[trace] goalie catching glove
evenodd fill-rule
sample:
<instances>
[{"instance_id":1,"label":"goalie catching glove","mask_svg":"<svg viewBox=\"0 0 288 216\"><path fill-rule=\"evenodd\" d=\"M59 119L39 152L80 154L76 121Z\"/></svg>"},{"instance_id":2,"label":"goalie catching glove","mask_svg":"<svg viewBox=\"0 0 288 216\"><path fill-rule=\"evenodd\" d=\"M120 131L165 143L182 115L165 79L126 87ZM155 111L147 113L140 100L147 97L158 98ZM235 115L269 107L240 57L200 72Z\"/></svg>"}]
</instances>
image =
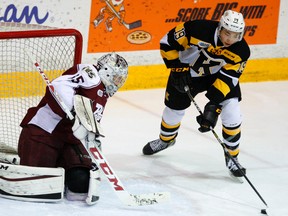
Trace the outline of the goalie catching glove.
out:
<instances>
[{"instance_id":1,"label":"goalie catching glove","mask_svg":"<svg viewBox=\"0 0 288 216\"><path fill-rule=\"evenodd\" d=\"M200 115L196 117L197 122L201 125L200 126L198 129L198 130L203 133L212 130L210 129L215 127L218 119L218 117L221 112L221 106L219 105L213 104L212 102L208 102L205 107L203 115Z\"/></svg>"}]
</instances>

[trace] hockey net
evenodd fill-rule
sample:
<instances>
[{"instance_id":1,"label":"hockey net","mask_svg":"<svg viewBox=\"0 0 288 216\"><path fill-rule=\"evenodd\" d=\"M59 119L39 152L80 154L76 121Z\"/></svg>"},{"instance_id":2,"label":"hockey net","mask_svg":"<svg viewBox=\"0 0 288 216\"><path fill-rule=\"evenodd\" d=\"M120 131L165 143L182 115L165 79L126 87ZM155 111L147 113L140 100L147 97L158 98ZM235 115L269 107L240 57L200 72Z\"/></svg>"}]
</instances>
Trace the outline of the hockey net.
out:
<instances>
[{"instance_id":1,"label":"hockey net","mask_svg":"<svg viewBox=\"0 0 288 216\"><path fill-rule=\"evenodd\" d=\"M52 80L74 65L81 63L82 51L82 36L80 32L74 29L59 29L38 25L0 22L0 113L0 152L16 152L18 140L21 129L19 125L26 113L28 108L35 106L39 103L41 98L44 94L46 85L37 71L37 70L25 52L25 49L29 49L40 65L49 79Z\"/></svg>"}]
</instances>

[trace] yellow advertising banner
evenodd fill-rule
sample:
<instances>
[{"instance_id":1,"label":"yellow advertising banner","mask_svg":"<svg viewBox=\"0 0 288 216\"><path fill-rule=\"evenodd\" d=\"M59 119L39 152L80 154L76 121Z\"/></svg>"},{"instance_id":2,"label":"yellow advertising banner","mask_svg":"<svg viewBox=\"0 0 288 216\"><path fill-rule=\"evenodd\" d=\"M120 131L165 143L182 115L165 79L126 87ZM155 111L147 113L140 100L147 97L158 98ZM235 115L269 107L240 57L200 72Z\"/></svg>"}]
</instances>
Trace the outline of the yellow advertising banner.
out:
<instances>
[{"instance_id":1,"label":"yellow advertising banner","mask_svg":"<svg viewBox=\"0 0 288 216\"><path fill-rule=\"evenodd\" d=\"M276 44L277 35L280 0L243 0L233 1L225 0L221 1L211 0L167 0L163 1L147 0L92 0L90 18L88 45L88 53L120 51L154 50L159 49L159 40L171 29L181 23L189 20L200 19L219 20L224 11L229 9L237 11L242 13L245 19L246 24L244 36L249 45L262 44Z\"/></svg>"}]
</instances>

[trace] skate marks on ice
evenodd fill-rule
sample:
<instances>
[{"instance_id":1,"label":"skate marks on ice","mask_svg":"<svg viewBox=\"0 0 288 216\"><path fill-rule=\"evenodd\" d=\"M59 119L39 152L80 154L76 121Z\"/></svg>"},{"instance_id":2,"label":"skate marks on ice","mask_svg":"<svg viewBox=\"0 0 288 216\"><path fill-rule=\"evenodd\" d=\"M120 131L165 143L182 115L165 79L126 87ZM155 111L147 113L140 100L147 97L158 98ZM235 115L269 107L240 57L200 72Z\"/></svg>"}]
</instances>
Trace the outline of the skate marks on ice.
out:
<instances>
[{"instance_id":1,"label":"skate marks on ice","mask_svg":"<svg viewBox=\"0 0 288 216\"><path fill-rule=\"evenodd\" d=\"M261 215L260 210L264 208L261 202L246 181L242 184L233 182L227 172L222 148L215 141L212 135L198 134L195 119L197 113L192 107L186 112L176 144L162 153L149 158L141 154L142 147L149 141L158 136L161 115L163 104L164 89L118 92L111 100L105 111L106 115L103 121L103 127L105 134L109 134L103 141L103 150L109 161L127 188L132 193L149 193L155 191L167 191L171 193L171 199L169 203L150 206L132 207L123 206L104 180L101 189L101 196L99 202L94 206L88 207L85 203L64 201L55 204L35 203L27 203L4 199L0 199L0 214L7 216L27 215L32 216L44 215L79 216L95 215L100 216L151 216L218 216L234 214L232 216L250 216ZM288 122L283 118L287 115L288 105L288 82L267 82L267 83L242 84L242 92L245 97L241 103L241 107L243 114L243 138L241 144L241 164L247 168L247 175L267 202L269 207L267 213L271 216L288 215L287 199L288 185L287 135ZM196 101L203 106L205 99L197 96ZM125 103L126 100L130 101L132 105ZM216 127L217 132L221 131ZM127 157L127 161L122 159Z\"/></svg>"}]
</instances>

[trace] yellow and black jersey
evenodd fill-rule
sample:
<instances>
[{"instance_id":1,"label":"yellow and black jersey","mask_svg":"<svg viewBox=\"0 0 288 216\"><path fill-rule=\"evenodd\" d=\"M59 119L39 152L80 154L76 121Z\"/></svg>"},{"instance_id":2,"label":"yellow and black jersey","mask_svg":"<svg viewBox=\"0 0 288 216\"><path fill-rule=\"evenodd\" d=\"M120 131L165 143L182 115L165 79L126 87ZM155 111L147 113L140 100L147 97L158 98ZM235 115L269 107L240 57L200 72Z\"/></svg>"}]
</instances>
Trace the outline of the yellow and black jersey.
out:
<instances>
[{"instance_id":1,"label":"yellow and black jersey","mask_svg":"<svg viewBox=\"0 0 288 216\"><path fill-rule=\"evenodd\" d=\"M210 88L208 89L206 95L209 99L218 103L222 102L226 96L234 87L238 85L238 80L244 69L247 61L250 56L250 49L244 38L240 41L228 47L224 47L218 36L217 28L218 26L218 21L202 20L194 20L180 24L168 32L160 41L160 46L161 54L167 68L171 68L171 72L184 72L189 70L192 78L195 77L205 77L217 74L217 78Z\"/></svg>"}]
</instances>

